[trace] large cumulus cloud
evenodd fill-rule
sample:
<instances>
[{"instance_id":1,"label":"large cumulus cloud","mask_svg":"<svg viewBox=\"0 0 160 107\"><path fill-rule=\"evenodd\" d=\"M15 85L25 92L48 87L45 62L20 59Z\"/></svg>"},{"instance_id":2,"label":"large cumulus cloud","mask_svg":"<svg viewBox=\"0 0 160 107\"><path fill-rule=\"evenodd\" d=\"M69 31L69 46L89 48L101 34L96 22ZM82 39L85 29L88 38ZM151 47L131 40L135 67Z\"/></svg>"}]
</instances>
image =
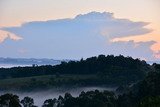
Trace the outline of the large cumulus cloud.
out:
<instances>
[{"instance_id":1,"label":"large cumulus cloud","mask_svg":"<svg viewBox=\"0 0 160 107\"><path fill-rule=\"evenodd\" d=\"M35 57L70 58L75 58L88 57L93 55L97 55L102 53L105 54L120 54L131 55L135 57L140 57L145 56L146 59L151 59L152 53L151 49L150 51L150 47L154 43L151 41L137 44L132 41L126 42L110 42L111 39L118 38L132 36L145 34L151 32L151 30L144 27L149 24L145 22L134 22L130 20L126 19L118 19L113 16L113 13L104 12L102 13L96 12L92 12L87 14L79 15L72 19L49 20L47 21L36 21L25 23L18 27L9 27L0 29L16 34L14 35L19 35L24 39L17 42L9 41L9 40L2 44L13 46L12 47L12 55L9 52L9 50L3 49L3 45L0 45L0 49L6 51L5 55L14 56L18 56L21 54L15 50L23 49L28 50L24 57ZM0 56L4 56L3 54ZM133 53L134 50L134 55Z\"/></svg>"}]
</instances>

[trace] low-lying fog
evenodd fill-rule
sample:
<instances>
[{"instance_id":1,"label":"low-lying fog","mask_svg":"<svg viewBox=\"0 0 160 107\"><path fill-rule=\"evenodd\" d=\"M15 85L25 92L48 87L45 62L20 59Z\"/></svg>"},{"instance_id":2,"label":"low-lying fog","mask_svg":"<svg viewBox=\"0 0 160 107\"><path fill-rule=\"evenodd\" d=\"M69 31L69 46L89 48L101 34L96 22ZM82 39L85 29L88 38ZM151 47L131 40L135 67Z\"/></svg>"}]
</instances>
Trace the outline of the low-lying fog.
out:
<instances>
[{"instance_id":1,"label":"low-lying fog","mask_svg":"<svg viewBox=\"0 0 160 107\"><path fill-rule=\"evenodd\" d=\"M26 93L22 92L24 93L20 92L11 92L13 91L7 92L1 92L1 94L10 93L18 95L20 98L20 100L27 96L28 96L34 99L34 102L36 106L41 107L43 103L46 99L50 99L57 98L60 96L58 95L65 96L63 95L67 92L72 94L71 95L75 97L79 95L82 91L93 91L97 89L98 90L102 91L106 90L111 91L115 91L116 88L98 87L80 87L82 88L67 89L54 89L45 91L31 92L24 92Z\"/></svg>"}]
</instances>

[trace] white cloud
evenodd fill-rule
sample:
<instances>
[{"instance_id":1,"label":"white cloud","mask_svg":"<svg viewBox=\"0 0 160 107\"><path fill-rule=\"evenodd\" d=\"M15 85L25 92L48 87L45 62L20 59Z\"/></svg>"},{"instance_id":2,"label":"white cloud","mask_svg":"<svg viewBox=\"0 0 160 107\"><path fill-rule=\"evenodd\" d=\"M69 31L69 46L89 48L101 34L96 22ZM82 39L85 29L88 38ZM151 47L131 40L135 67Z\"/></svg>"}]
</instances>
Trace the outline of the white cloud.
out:
<instances>
[{"instance_id":1,"label":"white cloud","mask_svg":"<svg viewBox=\"0 0 160 107\"><path fill-rule=\"evenodd\" d=\"M145 22L134 22L130 20L126 19L119 19L114 17L113 14L114 13L105 12L101 13L97 12L92 12L87 14L82 15L78 15L73 19L62 19L58 20L40 21L35 21L22 24L22 26L20 27L13 27L3 28L4 30L9 31L15 33L19 33L16 31L23 30L25 31L23 32L32 32L36 31L52 33L61 35L63 34L61 31L68 33L70 33L74 31L75 29L78 34L81 31L87 30L87 32L91 32L90 31L95 33L95 32L108 37L111 38L117 38L130 36L139 35L145 34L150 32L153 30L145 28L149 23ZM67 34L66 36L68 36Z\"/></svg>"},{"instance_id":2,"label":"white cloud","mask_svg":"<svg viewBox=\"0 0 160 107\"><path fill-rule=\"evenodd\" d=\"M23 39L22 38L18 36L17 36L14 34L6 31L0 30L0 42L1 44L4 40L5 42L5 39L9 38L10 39L16 41Z\"/></svg>"},{"instance_id":3,"label":"white cloud","mask_svg":"<svg viewBox=\"0 0 160 107\"><path fill-rule=\"evenodd\" d=\"M141 57L145 56L144 59L151 59L153 54L152 50L149 47L155 43L152 41L146 42L136 43L132 41L126 42L109 42L115 38L118 38L139 35L146 34L153 31L144 27L149 24L145 22L134 22L130 20L126 19L119 19L114 17L112 13L105 12L101 13L97 12L92 12L84 15L79 15L72 19L62 19L58 20L40 21L35 21L22 24L20 27L13 27L1 28L4 30L12 33L16 35L21 35L23 42L15 43L11 45L16 48L15 49L19 48L23 48L29 50L28 54L27 52L28 57L41 57L70 58L74 58L89 57L93 55L104 54L117 54L117 55L121 54L128 55L136 57ZM1 46L0 49L4 49ZM9 53L4 55L10 55ZM10 45L9 41L7 44Z\"/></svg>"}]
</instances>

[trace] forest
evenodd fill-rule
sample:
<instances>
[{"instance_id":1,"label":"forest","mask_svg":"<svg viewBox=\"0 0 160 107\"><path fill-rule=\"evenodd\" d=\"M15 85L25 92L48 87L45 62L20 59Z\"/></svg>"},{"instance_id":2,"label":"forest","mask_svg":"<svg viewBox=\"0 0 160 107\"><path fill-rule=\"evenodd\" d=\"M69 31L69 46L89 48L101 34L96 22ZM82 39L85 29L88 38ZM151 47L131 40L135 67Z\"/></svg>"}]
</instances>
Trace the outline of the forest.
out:
<instances>
[{"instance_id":1,"label":"forest","mask_svg":"<svg viewBox=\"0 0 160 107\"><path fill-rule=\"evenodd\" d=\"M117 94L113 92L109 91L97 91L99 90L84 92L83 90L79 96L75 97L74 97L69 93L67 93L63 96L59 96L59 98L58 99L54 98L50 99L46 99L43 104L42 107L160 107L160 90L159 92L160 86L160 65L158 64L153 64L154 70L147 73L147 74L144 79L131 86L128 90L122 93ZM21 101L17 95L9 94L9 93L0 96L0 107L36 107L38 106L34 105L34 99L30 97L26 96Z\"/></svg>"},{"instance_id":2,"label":"forest","mask_svg":"<svg viewBox=\"0 0 160 107\"><path fill-rule=\"evenodd\" d=\"M101 55L93 57L92 57L78 61L61 62L61 64L53 66L54 65L48 65L38 66L34 65L31 67L24 67L4 68L0 68L0 90L16 90L31 91L37 89L41 89L65 86L71 87L74 86L92 86L97 85L95 86L101 85L116 86L123 85L127 85L135 83L143 79L147 74L149 72L153 69L153 67L145 62L145 61L138 59L134 59L131 57L125 57L121 55L117 56L111 55L104 56L106 55Z\"/></svg>"},{"instance_id":3,"label":"forest","mask_svg":"<svg viewBox=\"0 0 160 107\"><path fill-rule=\"evenodd\" d=\"M104 55L100 55L97 57L92 57L88 58L85 60L83 60L83 58L79 61L74 61L64 62L64 61L59 65L53 66L51 65L37 66L33 64L33 66L31 67L22 67L4 68L0 68L0 79L13 78L28 77L44 75L64 74L98 74L105 73L105 74L114 76L121 75L127 75L131 73L133 73L138 76L136 77L139 78L140 78L144 76L143 72L150 69L148 69L149 65L143 60L142 62L140 59L134 59L131 57L125 57L121 55L117 56L111 55L106 56Z\"/></svg>"},{"instance_id":4,"label":"forest","mask_svg":"<svg viewBox=\"0 0 160 107\"><path fill-rule=\"evenodd\" d=\"M63 96L60 95L58 98L49 98L44 101L42 107L160 107L160 64L155 63L151 65L147 64L145 61L138 59L134 59L131 57L125 57L121 55L117 56L109 55L108 56L102 55L97 56L85 59L81 59L80 61L75 61L63 62L59 65L54 66L50 65L38 66L34 65L31 67L24 67L4 68L0 68L0 90L1 90L32 91L36 92L39 88L44 90L48 88L60 87L65 85L69 87L76 86L76 87L85 86L90 86L95 85L93 86L104 85L110 85L117 86L116 91L111 91L105 90L101 91L99 90L87 91L83 91L77 96L73 96L69 93L67 93ZM34 103L34 99L28 96L27 96L22 99L17 95L10 93L4 93L0 95L0 107L38 107Z\"/></svg>"}]
</instances>

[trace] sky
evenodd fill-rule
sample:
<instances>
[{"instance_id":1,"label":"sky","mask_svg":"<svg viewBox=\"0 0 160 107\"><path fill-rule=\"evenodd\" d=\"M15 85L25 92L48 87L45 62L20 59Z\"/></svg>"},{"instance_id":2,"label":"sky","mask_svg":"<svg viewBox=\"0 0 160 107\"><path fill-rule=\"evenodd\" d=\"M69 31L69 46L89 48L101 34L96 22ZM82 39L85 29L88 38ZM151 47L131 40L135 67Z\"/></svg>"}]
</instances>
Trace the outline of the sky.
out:
<instances>
[{"instance_id":1,"label":"sky","mask_svg":"<svg viewBox=\"0 0 160 107\"><path fill-rule=\"evenodd\" d=\"M0 57L28 58L42 58L65 59L77 59L89 57L96 55L103 54L107 55L109 54L131 56L135 58L140 58L146 60L151 60L155 61L160 59L160 4L160 0L0 0Z\"/></svg>"}]
</instances>

